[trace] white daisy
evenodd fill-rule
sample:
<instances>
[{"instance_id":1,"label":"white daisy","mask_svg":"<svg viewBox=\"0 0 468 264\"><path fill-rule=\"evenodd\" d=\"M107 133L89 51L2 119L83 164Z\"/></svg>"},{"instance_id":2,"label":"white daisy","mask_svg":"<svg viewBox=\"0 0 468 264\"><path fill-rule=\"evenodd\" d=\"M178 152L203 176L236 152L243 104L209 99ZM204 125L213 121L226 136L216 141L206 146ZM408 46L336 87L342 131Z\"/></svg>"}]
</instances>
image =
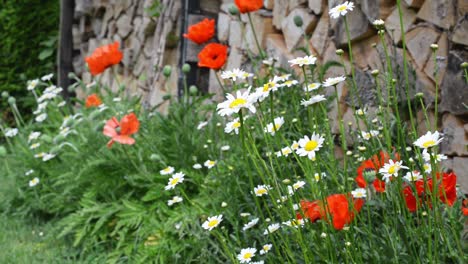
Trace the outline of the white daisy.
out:
<instances>
[{"instance_id":1,"label":"white daisy","mask_svg":"<svg viewBox=\"0 0 468 264\"><path fill-rule=\"evenodd\" d=\"M174 196L170 201L169 199L167 203L169 207L170 206L171 206L175 204L175 203L179 203L183 201L183 198L179 196Z\"/></svg>"},{"instance_id":2,"label":"white daisy","mask_svg":"<svg viewBox=\"0 0 468 264\"><path fill-rule=\"evenodd\" d=\"M198 164L194 164L193 167L195 169L201 169L202 167L202 165L197 163Z\"/></svg>"},{"instance_id":3,"label":"white daisy","mask_svg":"<svg viewBox=\"0 0 468 264\"><path fill-rule=\"evenodd\" d=\"M291 145L291 149L293 150L297 150L300 146L298 142L297 141L293 141L293 143Z\"/></svg>"},{"instance_id":4,"label":"white daisy","mask_svg":"<svg viewBox=\"0 0 468 264\"><path fill-rule=\"evenodd\" d=\"M208 218L202 225L203 228L210 231L219 225L223 219L222 220L223 216L222 214L220 215L214 216L208 217Z\"/></svg>"},{"instance_id":5,"label":"white daisy","mask_svg":"<svg viewBox=\"0 0 468 264\"><path fill-rule=\"evenodd\" d=\"M173 174L175 170L174 167L170 166L169 166L165 168L161 170L160 169L160 174L163 175L168 175Z\"/></svg>"},{"instance_id":6,"label":"white daisy","mask_svg":"<svg viewBox=\"0 0 468 264\"><path fill-rule=\"evenodd\" d=\"M282 151L279 151L275 154L279 157L284 156L286 157L294 151L289 147L285 147L280 150Z\"/></svg>"},{"instance_id":7,"label":"white daisy","mask_svg":"<svg viewBox=\"0 0 468 264\"><path fill-rule=\"evenodd\" d=\"M386 23L381 19L377 19L375 20L374 20L372 24L377 27L381 27Z\"/></svg>"},{"instance_id":8,"label":"white daisy","mask_svg":"<svg viewBox=\"0 0 468 264\"><path fill-rule=\"evenodd\" d=\"M280 224L279 223L275 223L270 225L269 225L265 231L264 230L264 235L267 235L272 233L276 231L280 228Z\"/></svg>"},{"instance_id":9,"label":"white daisy","mask_svg":"<svg viewBox=\"0 0 468 264\"><path fill-rule=\"evenodd\" d=\"M224 130L226 134L227 133L230 134L233 130L237 135L239 132L239 127L241 126L240 119L238 118L236 118L232 121L227 123Z\"/></svg>"},{"instance_id":10,"label":"white daisy","mask_svg":"<svg viewBox=\"0 0 468 264\"><path fill-rule=\"evenodd\" d=\"M43 114L38 115L35 119L36 122L41 123L45 120L47 119L47 114L45 113L41 113Z\"/></svg>"},{"instance_id":11,"label":"white daisy","mask_svg":"<svg viewBox=\"0 0 468 264\"><path fill-rule=\"evenodd\" d=\"M30 149L35 149L39 147L40 147L41 144L39 143L34 143L30 145Z\"/></svg>"},{"instance_id":12,"label":"white daisy","mask_svg":"<svg viewBox=\"0 0 468 264\"><path fill-rule=\"evenodd\" d=\"M416 171L412 171L411 173L409 170L409 173L408 171L404 177L404 179L410 182L419 180L423 178L421 174L419 173L421 172Z\"/></svg>"},{"instance_id":13,"label":"white daisy","mask_svg":"<svg viewBox=\"0 0 468 264\"><path fill-rule=\"evenodd\" d=\"M287 226L296 228L303 227L305 223L305 220L303 219L293 219L291 220L290 220L283 222L284 223L282 224Z\"/></svg>"},{"instance_id":14,"label":"white daisy","mask_svg":"<svg viewBox=\"0 0 468 264\"><path fill-rule=\"evenodd\" d=\"M284 74L280 76L274 76L273 81L273 82L277 83L280 82L284 82L288 80L289 80L289 79L291 75L292 74Z\"/></svg>"},{"instance_id":15,"label":"white daisy","mask_svg":"<svg viewBox=\"0 0 468 264\"><path fill-rule=\"evenodd\" d=\"M237 90L236 97L230 94L226 94L227 100L217 105L218 114L222 116L231 115L234 113L237 113L243 108L249 109L250 112L255 113L256 109L253 104L256 98L253 97L250 93L250 89L249 89L243 93Z\"/></svg>"},{"instance_id":16,"label":"white daisy","mask_svg":"<svg viewBox=\"0 0 468 264\"><path fill-rule=\"evenodd\" d=\"M254 101L258 101L262 102L269 96L270 92L272 92L277 91L280 86L275 80L271 80L267 83L266 83L261 87L256 88L255 93L252 95L254 99Z\"/></svg>"},{"instance_id":17,"label":"white daisy","mask_svg":"<svg viewBox=\"0 0 468 264\"><path fill-rule=\"evenodd\" d=\"M41 135L41 132L33 132L35 131L31 132L29 136L28 137L28 144L31 141L38 139Z\"/></svg>"},{"instance_id":18,"label":"white daisy","mask_svg":"<svg viewBox=\"0 0 468 264\"><path fill-rule=\"evenodd\" d=\"M217 161L215 161L207 160L206 162L205 160L204 166L208 168L209 169L210 169L216 165Z\"/></svg>"},{"instance_id":19,"label":"white daisy","mask_svg":"<svg viewBox=\"0 0 468 264\"><path fill-rule=\"evenodd\" d=\"M169 178L168 184L165 188L165 190L167 190L174 189L176 185L183 182L185 174L184 174L180 172L173 174L170 179Z\"/></svg>"},{"instance_id":20,"label":"white daisy","mask_svg":"<svg viewBox=\"0 0 468 264\"><path fill-rule=\"evenodd\" d=\"M42 157L42 160L45 162L50 160L54 158L55 156L56 158L56 154L49 153L45 153Z\"/></svg>"},{"instance_id":21,"label":"white daisy","mask_svg":"<svg viewBox=\"0 0 468 264\"><path fill-rule=\"evenodd\" d=\"M286 87L290 88L291 86L296 85L299 83L297 80L287 80L283 82L280 86L281 87Z\"/></svg>"},{"instance_id":22,"label":"white daisy","mask_svg":"<svg viewBox=\"0 0 468 264\"><path fill-rule=\"evenodd\" d=\"M260 197L268 194L268 191L272 188L268 185L258 185L258 186L254 188L254 192L256 196Z\"/></svg>"},{"instance_id":23,"label":"white daisy","mask_svg":"<svg viewBox=\"0 0 468 264\"><path fill-rule=\"evenodd\" d=\"M278 131L284 123L284 118L282 117L276 117L274 120L274 124L272 123L267 124L267 127L265 128L265 132L267 132L271 134L273 136L275 135L276 131Z\"/></svg>"},{"instance_id":24,"label":"white daisy","mask_svg":"<svg viewBox=\"0 0 468 264\"><path fill-rule=\"evenodd\" d=\"M304 100L304 98L301 102L301 105L306 106L306 107L316 103L319 102L324 101L327 99L322 95L314 95L316 96L312 96L309 100Z\"/></svg>"},{"instance_id":25,"label":"white daisy","mask_svg":"<svg viewBox=\"0 0 468 264\"><path fill-rule=\"evenodd\" d=\"M423 158L426 162L430 162L431 156L428 152L427 149L424 149L422 153ZM447 156L443 154L437 154L436 156L435 154L435 159L437 162L441 162L442 160L446 160L447 158Z\"/></svg>"},{"instance_id":26,"label":"white daisy","mask_svg":"<svg viewBox=\"0 0 468 264\"><path fill-rule=\"evenodd\" d=\"M200 122L197 127L197 130L200 130L205 127L208 123L209 122L204 121L206 122Z\"/></svg>"},{"instance_id":27,"label":"white daisy","mask_svg":"<svg viewBox=\"0 0 468 264\"><path fill-rule=\"evenodd\" d=\"M54 75L55 74L52 73L45 75L41 77L41 80L44 81L50 81Z\"/></svg>"},{"instance_id":28,"label":"white daisy","mask_svg":"<svg viewBox=\"0 0 468 264\"><path fill-rule=\"evenodd\" d=\"M321 87L321 84L319 83L311 83L304 87L304 91L309 92L316 90Z\"/></svg>"},{"instance_id":29,"label":"white daisy","mask_svg":"<svg viewBox=\"0 0 468 264\"><path fill-rule=\"evenodd\" d=\"M33 179L29 181L29 187L33 187L37 185L37 183L38 185L40 181L39 178L36 177L34 178Z\"/></svg>"},{"instance_id":30,"label":"white daisy","mask_svg":"<svg viewBox=\"0 0 468 264\"><path fill-rule=\"evenodd\" d=\"M39 80L37 79L33 80L28 81L27 90L31 91L35 89L39 83Z\"/></svg>"},{"instance_id":31,"label":"white daisy","mask_svg":"<svg viewBox=\"0 0 468 264\"><path fill-rule=\"evenodd\" d=\"M358 188L352 191L351 192L351 193L354 199L355 198L366 198L367 194L366 189L362 188Z\"/></svg>"},{"instance_id":32,"label":"white daisy","mask_svg":"<svg viewBox=\"0 0 468 264\"><path fill-rule=\"evenodd\" d=\"M250 263L252 258L254 257L257 250L254 248L246 248L241 250L240 254L237 255L237 259L238 259L240 263Z\"/></svg>"},{"instance_id":33,"label":"white daisy","mask_svg":"<svg viewBox=\"0 0 468 264\"><path fill-rule=\"evenodd\" d=\"M299 181L295 183L292 185L292 186L294 190L297 190L303 187L303 186L307 183L303 181Z\"/></svg>"},{"instance_id":34,"label":"white daisy","mask_svg":"<svg viewBox=\"0 0 468 264\"><path fill-rule=\"evenodd\" d=\"M356 115L359 116L364 116L366 114L366 110L364 109L357 109L355 112Z\"/></svg>"},{"instance_id":35,"label":"white daisy","mask_svg":"<svg viewBox=\"0 0 468 264\"><path fill-rule=\"evenodd\" d=\"M319 150L322 146L324 141L324 138L314 132L310 138L307 135L303 138L298 141L300 148L297 149L296 152L299 156L308 156L309 159L314 160L315 160L315 152Z\"/></svg>"},{"instance_id":36,"label":"white daisy","mask_svg":"<svg viewBox=\"0 0 468 264\"><path fill-rule=\"evenodd\" d=\"M322 172L324 173L318 174L320 173L314 173L314 179L317 181L315 182L319 182L319 181L327 176L326 173Z\"/></svg>"},{"instance_id":37,"label":"white daisy","mask_svg":"<svg viewBox=\"0 0 468 264\"><path fill-rule=\"evenodd\" d=\"M4 134L5 132L5 136L8 137L15 137L18 133L18 129L16 128L6 128Z\"/></svg>"},{"instance_id":38,"label":"white daisy","mask_svg":"<svg viewBox=\"0 0 468 264\"><path fill-rule=\"evenodd\" d=\"M221 75L221 78L224 79L230 79L234 81L238 80L236 79L244 80L249 77L251 77L254 75L246 72L242 70L236 68L231 71L223 71Z\"/></svg>"},{"instance_id":39,"label":"white daisy","mask_svg":"<svg viewBox=\"0 0 468 264\"><path fill-rule=\"evenodd\" d=\"M430 163L425 163L424 165L423 163L423 168L424 172L428 174L432 172L432 167Z\"/></svg>"},{"instance_id":40,"label":"white daisy","mask_svg":"<svg viewBox=\"0 0 468 264\"><path fill-rule=\"evenodd\" d=\"M333 77L327 78L323 84L321 84L325 87L328 87L337 85L338 83L342 82L347 78L344 76L341 76L337 77Z\"/></svg>"},{"instance_id":41,"label":"white daisy","mask_svg":"<svg viewBox=\"0 0 468 264\"><path fill-rule=\"evenodd\" d=\"M421 148L425 149L438 145L443 139L444 138L439 138L440 135L438 131L431 133L429 130L427 133L416 140L413 144Z\"/></svg>"},{"instance_id":42,"label":"white daisy","mask_svg":"<svg viewBox=\"0 0 468 264\"><path fill-rule=\"evenodd\" d=\"M246 224L244 224L243 229L243 231L245 231L251 228L257 224L259 220L259 218L256 218L250 221Z\"/></svg>"},{"instance_id":43,"label":"white daisy","mask_svg":"<svg viewBox=\"0 0 468 264\"><path fill-rule=\"evenodd\" d=\"M383 167L379 169L379 174L380 172L383 176L382 179L388 181L392 176L397 177L398 175L399 170L404 169L410 169L407 167L402 165L402 161L398 161L394 162L394 161L390 159L388 163L385 163Z\"/></svg>"},{"instance_id":44,"label":"white daisy","mask_svg":"<svg viewBox=\"0 0 468 264\"><path fill-rule=\"evenodd\" d=\"M296 65L297 65L301 67L305 65L314 65L316 62L317 58L311 55L311 56L300 57L287 61L291 64L291 68L292 67Z\"/></svg>"},{"instance_id":45,"label":"white daisy","mask_svg":"<svg viewBox=\"0 0 468 264\"><path fill-rule=\"evenodd\" d=\"M271 250L272 246L272 244L267 244L263 245L261 250L260 251L260 255L263 255L267 253Z\"/></svg>"},{"instance_id":46,"label":"white daisy","mask_svg":"<svg viewBox=\"0 0 468 264\"><path fill-rule=\"evenodd\" d=\"M348 11L352 11L354 7L354 3L347 1L345 3L341 4L330 9L329 13L331 17L335 19L339 17L340 15L342 16L346 15Z\"/></svg>"}]
</instances>

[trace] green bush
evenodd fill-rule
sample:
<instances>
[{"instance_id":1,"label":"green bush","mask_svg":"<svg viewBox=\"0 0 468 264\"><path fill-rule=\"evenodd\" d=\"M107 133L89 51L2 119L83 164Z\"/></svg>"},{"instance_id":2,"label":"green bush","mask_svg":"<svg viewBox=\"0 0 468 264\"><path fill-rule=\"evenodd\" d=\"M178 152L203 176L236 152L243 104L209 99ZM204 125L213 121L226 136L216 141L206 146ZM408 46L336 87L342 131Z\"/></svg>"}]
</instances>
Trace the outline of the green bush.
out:
<instances>
[{"instance_id":1,"label":"green bush","mask_svg":"<svg viewBox=\"0 0 468 264\"><path fill-rule=\"evenodd\" d=\"M20 109L24 109L31 108L34 102L32 96L26 92L26 88L25 81L30 79L37 78L43 75L51 73L55 71L56 58L55 54L58 33L60 12L60 1L34 0L7 0L1 2L0 13L0 91L7 91L12 95L17 98ZM0 100L0 108L4 114L6 114L7 104L5 100Z\"/></svg>"}]
</instances>

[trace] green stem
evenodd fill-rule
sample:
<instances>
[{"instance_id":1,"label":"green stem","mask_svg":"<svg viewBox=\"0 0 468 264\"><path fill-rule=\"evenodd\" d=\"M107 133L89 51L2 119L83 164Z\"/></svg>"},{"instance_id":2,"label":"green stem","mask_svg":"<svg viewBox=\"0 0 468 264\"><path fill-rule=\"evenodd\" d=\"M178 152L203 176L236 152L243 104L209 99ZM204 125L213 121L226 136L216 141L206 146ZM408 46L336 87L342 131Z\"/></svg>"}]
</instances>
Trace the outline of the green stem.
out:
<instances>
[{"instance_id":1,"label":"green stem","mask_svg":"<svg viewBox=\"0 0 468 264\"><path fill-rule=\"evenodd\" d=\"M257 36L252 20L250 12L248 13L247 13L249 20L250 25L252 30L252 32L254 36L255 42L257 46L259 53L260 56L262 60L265 58L265 55L262 48L261 47L258 40Z\"/></svg>"}]
</instances>

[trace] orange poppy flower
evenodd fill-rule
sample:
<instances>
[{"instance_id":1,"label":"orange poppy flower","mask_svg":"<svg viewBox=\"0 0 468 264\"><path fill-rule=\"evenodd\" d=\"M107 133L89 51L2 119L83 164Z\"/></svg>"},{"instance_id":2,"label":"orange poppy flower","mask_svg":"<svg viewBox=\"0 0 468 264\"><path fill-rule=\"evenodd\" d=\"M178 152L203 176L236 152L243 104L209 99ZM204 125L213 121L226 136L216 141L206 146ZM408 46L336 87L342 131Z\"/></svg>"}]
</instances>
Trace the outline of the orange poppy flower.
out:
<instances>
[{"instance_id":1,"label":"orange poppy flower","mask_svg":"<svg viewBox=\"0 0 468 264\"><path fill-rule=\"evenodd\" d=\"M89 95L86 99L85 107L88 108L93 107L97 107L101 105L102 103L101 99L99 98L97 94L93 93L94 94Z\"/></svg>"},{"instance_id":2,"label":"orange poppy flower","mask_svg":"<svg viewBox=\"0 0 468 264\"><path fill-rule=\"evenodd\" d=\"M213 19L209 19L205 18L205 19L198 23L191 25L188 29L188 34L183 34L184 37L189 39L199 45L204 43L211 39L214 36L215 32L215 20Z\"/></svg>"},{"instance_id":3,"label":"orange poppy flower","mask_svg":"<svg viewBox=\"0 0 468 264\"><path fill-rule=\"evenodd\" d=\"M198 65L200 67L206 67L211 69L218 70L226 64L228 47L224 45L216 43L209 43L202 49L198 55L199 60Z\"/></svg>"},{"instance_id":4,"label":"orange poppy flower","mask_svg":"<svg viewBox=\"0 0 468 264\"><path fill-rule=\"evenodd\" d=\"M375 155L371 157L371 159L366 160L358 167L357 172L358 175L355 180L358 186L362 188L367 188L367 182L364 177L364 173L373 173L377 174L379 170L383 165L389 161L390 157L388 153L381 151L379 155ZM385 181L376 178L372 183L376 191L381 193L385 191ZM396 153L395 156L398 161L400 157L398 153Z\"/></svg>"},{"instance_id":5,"label":"orange poppy flower","mask_svg":"<svg viewBox=\"0 0 468 264\"><path fill-rule=\"evenodd\" d=\"M253 12L259 10L263 5L263 0L236 0L234 1L240 12L240 13L244 13Z\"/></svg>"},{"instance_id":6,"label":"orange poppy flower","mask_svg":"<svg viewBox=\"0 0 468 264\"><path fill-rule=\"evenodd\" d=\"M111 140L107 143L108 149L112 146L114 142L118 142L118 143L131 145L135 143L134 139L129 136L137 132L138 132L140 124L135 114L131 112L131 114L126 115L122 118L120 122L114 117L107 121L104 127L103 132L105 136L111 137Z\"/></svg>"},{"instance_id":7,"label":"orange poppy flower","mask_svg":"<svg viewBox=\"0 0 468 264\"><path fill-rule=\"evenodd\" d=\"M332 219L332 224L336 230L341 230L345 225L350 223L354 219L355 213L359 212L364 204L364 199L356 199L352 198L349 194L334 194L326 197L326 207L321 200L310 202L305 200L301 201L301 208L304 213L304 216L308 217L311 222L314 222L319 219L323 219L327 220L329 215ZM353 207L350 211L349 205L349 201L353 201ZM298 213L297 218L301 219L302 215Z\"/></svg>"},{"instance_id":8,"label":"orange poppy flower","mask_svg":"<svg viewBox=\"0 0 468 264\"><path fill-rule=\"evenodd\" d=\"M462 203L462 212L464 216L468 216L468 199L464 199Z\"/></svg>"},{"instance_id":9,"label":"orange poppy flower","mask_svg":"<svg viewBox=\"0 0 468 264\"><path fill-rule=\"evenodd\" d=\"M119 42L114 42L114 43L107 45L102 46L97 48L90 56L86 57L85 61L87 62L89 68L92 75L97 75L101 73L106 69L111 66L117 64L121 61L123 56L122 51L118 50L119 46Z\"/></svg>"}]
</instances>

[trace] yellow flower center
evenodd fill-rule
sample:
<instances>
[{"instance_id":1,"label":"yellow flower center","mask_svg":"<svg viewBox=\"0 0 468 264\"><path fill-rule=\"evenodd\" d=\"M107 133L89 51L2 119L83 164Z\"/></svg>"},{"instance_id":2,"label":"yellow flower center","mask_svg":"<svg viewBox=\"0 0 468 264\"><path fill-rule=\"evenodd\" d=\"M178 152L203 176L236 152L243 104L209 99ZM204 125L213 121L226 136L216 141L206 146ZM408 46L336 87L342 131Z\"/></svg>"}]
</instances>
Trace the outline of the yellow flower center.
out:
<instances>
[{"instance_id":1,"label":"yellow flower center","mask_svg":"<svg viewBox=\"0 0 468 264\"><path fill-rule=\"evenodd\" d=\"M429 140L427 141L422 144L424 148L428 148L433 146L437 143L433 140Z\"/></svg>"},{"instance_id":2,"label":"yellow flower center","mask_svg":"<svg viewBox=\"0 0 468 264\"><path fill-rule=\"evenodd\" d=\"M245 259L249 259L252 258L253 254L251 253L248 253L244 254L243 258Z\"/></svg>"},{"instance_id":3,"label":"yellow flower center","mask_svg":"<svg viewBox=\"0 0 468 264\"><path fill-rule=\"evenodd\" d=\"M338 7L337 10L341 12L346 10L347 8L347 6L346 5L342 5Z\"/></svg>"},{"instance_id":4,"label":"yellow flower center","mask_svg":"<svg viewBox=\"0 0 468 264\"><path fill-rule=\"evenodd\" d=\"M215 165L215 161L209 161L208 164L211 165Z\"/></svg>"},{"instance_id":5,"label":"yellow flower center","mask_svg":"<svg viewBox=\"0 0 468 264\"><path fill-rule=\"evenodd\" d=\"M274 131L277 131L281 126L281 124L275 124L274 127Z\"/></svg>"},{"instance_id":6,"label":"yellow flower center","mask_svg":"<svg viewBox=\"0 0 468 264\"><path fill-rule=\"evenodd\" d=\"M286 81L283 83L288 86L292 84L292 81L290 80Z\"/></svg>"},{"instance_id":7,"label":"yellow flower center","mask_svg":"<svg viewBox=\"0 0 468 264\"><path fill-rule=\"evenodd\" d=\"M263 250L265 251L269 251L269 246L265 246L267 245L263 246Z\"/></svg>"},{"instance_id":8,"label":"yellow flower center","mask_svg":"<svg viewBox=\"0 0 468 264\"><path fill-rule=\"evenodd\" d=\"M172 169L169 168L166 168L162 171L167 172L168 172Z\"/></svg>"},{"instance_id":9,"label":"yellow flower center","mask_svg":"<svg viewBox=\"0 0 468 264\"><path fill-rule=\"evenodd\" d=\"M236 122L232 124L232 127L235 128L239 128L241 126L240 122Z\"/></svg>"},{"instance_id":10,"label":"yellow flower center","mask_svg":"<svg viewBox=\"0 0 468 264\"><path fill-rule=\"evenodd\" d=\"M294 149L295 150L296 149L300 146L298 145L300 144L296 143L291 146L293 150Z\"/></svg>"},{"instance_id":11,"label":"yellow flower center","mask_svg":"<svg viewBox=\"0 0 468 264\"><path fill-rule=\"evenodd\" d=\"M229 106L231 108L233 108L244 105L248 102L244 99L242 98L238 98L234 100L233 100Z\"/></svg>"},{"instance_id":12,"label":"yellow flower center","mask_svg":"<svg viewBox=\"0 0 468 264\"><path fill-rule=\"evenodd\" d=\"M171 180L170 183L171 185L175 185L179 182L179 178L175 178Z\"/></svg>"},{"instance_id":13,"label":"yellow flower center","mask_svg":"<svg viewBox=\"0 0 468 264\"><path fill-rule=\"evenodd\" d=\"M217 225L217 224L220 222L216 219L209 221L208 225L209 227L213 227Z\"/></svg>"},{"instance_id":14,"label":"yellow flower center","mask_svg":"<svg viewBox=\"0 0 468 264\"><path fill-rule=\"evenodd\" d=\"M285 149L284 151L283 149L283 154L286 155L291 153L291 150L289 149Z\"/></svg>"},{"instance_id":15,"label":"yellow flower center","mask_svg":"<svg viewBox=\"0 0 468 264\"><path fill-rule=\"evenodd\" d=\"M257 194L262 195L262 194L266 194L267 192L267 190L265 189L259 189L258 191L257 189Z\"/></svg>"},{"instance_id":16,"label":"yellow flower center","mask_svg":"<svg viewBox=\"0 0 468 264\"><path fill-rule=\"evenodd\" d=\"M317 148L318 144L318 142L314 140L311 140L307 142L305 146L305 150L308 151L313 151Z\"/></svg>"},{"instance_id":17,"label":"yellow flower center","mask_svg":"<svg viewBox=\"0 0 468 264\"><path fill-rule=\"evenodd\" d=\"M394 174L397 170L397 166L395 165L393 165L389 167L388 172L390 174Z\"/></svg>"},{"instance_id":18,"label":"yellow flower center","mask_svg":"<svg viewBox=\"0 0 468 264\"><path fill-rule=\"evenodd\" d=\"M319 181L320 179L320 178L319 174L315 174L314 176L316 181Z\"/></svg>"}]
</instances>

